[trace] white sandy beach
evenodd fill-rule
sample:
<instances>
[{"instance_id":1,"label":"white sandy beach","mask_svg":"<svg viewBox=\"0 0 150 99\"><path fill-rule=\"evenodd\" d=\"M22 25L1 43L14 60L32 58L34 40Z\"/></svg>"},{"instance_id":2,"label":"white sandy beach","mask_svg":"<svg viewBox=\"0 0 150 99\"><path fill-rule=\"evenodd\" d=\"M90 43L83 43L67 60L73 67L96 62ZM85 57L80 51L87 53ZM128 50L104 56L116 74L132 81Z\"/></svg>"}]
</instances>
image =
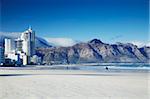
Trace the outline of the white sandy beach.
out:
<instances>
[{"instance_id":1,"label":"white sandy beach","mask_svg":"<svg viewBox=\"0 0 150 99\"><path fill-rule=\"evenodd\" d=\"M150 89L148 86L150 82L149 73L144 72L128 73L122 72L118 73L110 72L99 72L91 71L71 70L0 70L0 99L149 99L148 94L150 94Z\"/></svg>"}]
</instances>

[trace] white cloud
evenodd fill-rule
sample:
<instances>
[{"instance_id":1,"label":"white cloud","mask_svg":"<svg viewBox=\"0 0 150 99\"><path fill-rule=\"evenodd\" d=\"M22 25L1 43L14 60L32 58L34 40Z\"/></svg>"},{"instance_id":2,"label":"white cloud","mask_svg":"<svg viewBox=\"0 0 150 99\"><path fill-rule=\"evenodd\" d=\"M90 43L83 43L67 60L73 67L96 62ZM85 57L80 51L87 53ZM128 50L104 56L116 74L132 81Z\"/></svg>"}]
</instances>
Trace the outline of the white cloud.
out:
<instances>
[{"instance_id":1,"label":"white cloud","mask_svg":"<svg viewBox=\"0 0 150 99\"><path fill-rule=\"evenodd\" d=\"M61 46L65 47L74 45L75 43L76 45L76 41L70 38L45 38L48 42L56 46Z\"/></svg>"},{"instance_id":2,"label":"white cloud","mask_svg":"<svg viewBox=\"0 0 150 99\"><path fill-rule=\"evenodd\" d=\"M7 37L16 38L18 37L22 34L20 32L0 32L0 37L5 36L3 37Z\"/></svg>"},{"instance_id":3,"label":"white cloud","mask_svg":"<svg viewBox=\"0 0 150 99\"><path fill-rule=\"evenodd\" d=\"M148 42L136 41L132 41L129 43L131 43L138 46L138 47L149 46L150 46L150 41Z\"/></svg>"}]
</instances>

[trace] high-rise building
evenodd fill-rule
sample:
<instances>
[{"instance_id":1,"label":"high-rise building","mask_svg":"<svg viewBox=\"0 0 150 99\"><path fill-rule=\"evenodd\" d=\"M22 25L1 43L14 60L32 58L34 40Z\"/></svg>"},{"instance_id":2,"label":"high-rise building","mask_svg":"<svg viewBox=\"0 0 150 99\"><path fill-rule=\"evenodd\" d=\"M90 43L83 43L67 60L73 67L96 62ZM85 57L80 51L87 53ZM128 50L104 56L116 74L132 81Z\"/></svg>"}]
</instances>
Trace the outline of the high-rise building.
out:
<instances>
[{"instance_id":1,"label":"high-rise building","mask_svg":"<svg viewBox=\"0 0 150 99\"><path fill-rule=\"evenodd\" d=\"M23 52L27 55L27 58L24 58L28 61L25 63L30 64L30 60L32 59L30 59L35 53L35 33L32 29L31 26L27 31L23 32L21 36L22 44L22 48Z\"/></svg>"},{"instance_id":2,"label":"high-rise building","mask_svg":"<svg viewBox=\"0 0 150 99\"><path fill-rule=\"evenodd\" d=\"M35 53L35 32L31 29L33 28L29 28L27 31L23 32L21 36L21 40L23 40L22 44L23 46L22 45L23 52L25 52L27 56L33 56Z\"/></svg>"},{"instance_id":3,"label":"high-rise building","mask_svg":"<svg viewBox=\"0 0 150 99\"><path fill-rule=\"evenodd\" d=\"M5 46L4 44L5 48L5 55L9 54L10 53L15 50L15 46L14 41L13 39L5 38Z\"/></svg>"},{"instance_id":4,"label":"high-rise building","mask_svg":"<svg viewBox=\"0 0 150 99\"><path fill-rule=\"evenodd\" d=\"M4 63L4 47L0 45L0 65L3 65Z\"/></svg>"},{"instance_id":5,"label":"high-rise building","mask_svg":"<svg viewBox=\"0 0 150 99\"><path fill-rule=\"evenodd\" d=\"M11 39L5 38L5 55L11 52Z\"/></svg>"},{"instance_id":6,"label":"high-rise building","mask_svg":"<svg viewBox=\"0 0 150 99\"><path fill-rule=\"evenodd\" d=\"M15 40L15 45L16 51L18 51L22 52L22 47L23 45L22 44L23 40L22 40L19 38Z\"/></svg>"}]
</instances>

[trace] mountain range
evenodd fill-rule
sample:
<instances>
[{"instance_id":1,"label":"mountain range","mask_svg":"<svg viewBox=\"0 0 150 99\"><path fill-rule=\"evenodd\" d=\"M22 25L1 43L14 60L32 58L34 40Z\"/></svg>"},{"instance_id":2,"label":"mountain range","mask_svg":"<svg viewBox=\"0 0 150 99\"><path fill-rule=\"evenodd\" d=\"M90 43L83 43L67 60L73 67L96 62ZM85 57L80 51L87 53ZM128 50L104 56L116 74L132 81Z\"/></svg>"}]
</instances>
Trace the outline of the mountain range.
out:
<instances>
[{"instance_id":1,"label":"mountain range","mask_svg":"<svg viewBox=\"0 0 150 99\"><path fill-rule=\"evenodd\" d=\"M149 62L150 58L150 47L146 46L139 48L135 45L130 43L122 44L124 43L111 44L107 44L98 39L94 39L90 41L85 43L81 42L69 47L59 47L41 48L37 48L36 51L37 55L41 56L43 60L43 63L48 64L72 64L89 63L93 63L110 62L133 62L131 63L140 62Z\"/></svg>"}]
</instances>

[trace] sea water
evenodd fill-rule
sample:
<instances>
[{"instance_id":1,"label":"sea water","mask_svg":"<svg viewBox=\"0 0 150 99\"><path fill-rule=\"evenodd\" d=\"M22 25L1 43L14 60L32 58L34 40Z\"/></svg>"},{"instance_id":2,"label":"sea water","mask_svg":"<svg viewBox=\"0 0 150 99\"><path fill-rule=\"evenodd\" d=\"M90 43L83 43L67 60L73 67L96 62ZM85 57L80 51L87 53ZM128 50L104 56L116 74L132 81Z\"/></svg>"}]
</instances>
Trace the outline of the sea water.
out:
<instances>
[{"instance_id":1,"label":"sea water","mask_svg":"<svg viewBox=\"0 0 150 99\"><path fill-rule=\"evenodd\" d=\"M103 64L91 65L82 65L78 66L77 65L78 69L83 70L94 70L98 71L99 69L99 71L106 70L106 67L108 67L108 71L109 70L116 71L114 70L119 71L120 70L121 71L125 70L128 71L126 70L131 71L140 71L145 70L146 71L150 71L150 64L148 63L101 63Z\"/></svg>"},{"instance_id":2,"label":"sea water","mask_svg":"<svg viewBox=\"0 0 150 99\"><path fill-rule=\"evenodd\" d=\"M6 69L10 70L14 69L17 70L15 69L21 70L19 69L24 70L55 70L53 69L58 70L87 70L102 71L144 71L142 70L146 71L150 71L150 64L148 63L92 63L92 64L90 63L88 64L77 64L61 65L36 65L32 66L16 67L0 67L1 70ZM106 70L106 68L107 66L108 70Z\"/></svg>"}]
</instances>

